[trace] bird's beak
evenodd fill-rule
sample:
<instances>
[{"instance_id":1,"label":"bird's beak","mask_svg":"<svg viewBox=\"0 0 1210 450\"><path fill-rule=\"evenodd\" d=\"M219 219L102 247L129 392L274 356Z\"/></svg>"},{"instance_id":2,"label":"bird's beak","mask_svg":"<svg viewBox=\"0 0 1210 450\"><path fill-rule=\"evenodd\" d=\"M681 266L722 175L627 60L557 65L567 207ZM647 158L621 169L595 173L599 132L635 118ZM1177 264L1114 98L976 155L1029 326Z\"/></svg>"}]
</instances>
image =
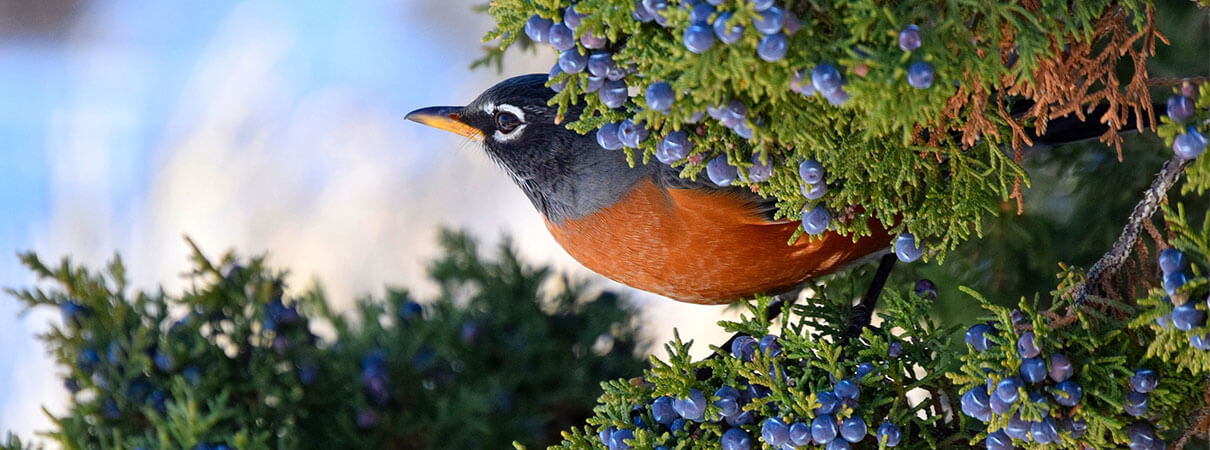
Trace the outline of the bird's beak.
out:
<instances>
[{"instance_id":1,"label":"bird's beak","mask_svg":"<svg viewBox=\"0 0 1210 450\"><path fill-rule=\"evenodd\" d=\"M460 117L464 107L454 107L443 106L423 108L413 111L405 116L405 119L455 133L469 138L478 142L483 142L484 138L482 131L465 123Z\"/></svg>"}]
</instances>

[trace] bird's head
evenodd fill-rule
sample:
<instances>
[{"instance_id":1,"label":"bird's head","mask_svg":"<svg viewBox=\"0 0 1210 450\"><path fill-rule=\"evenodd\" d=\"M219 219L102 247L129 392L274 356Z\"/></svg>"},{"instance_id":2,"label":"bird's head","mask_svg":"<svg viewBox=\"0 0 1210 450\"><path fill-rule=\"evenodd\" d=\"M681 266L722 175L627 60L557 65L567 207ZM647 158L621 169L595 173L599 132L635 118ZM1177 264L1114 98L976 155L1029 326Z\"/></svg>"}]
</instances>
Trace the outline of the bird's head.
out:
<instances>
[{"instance_id":1,"label":"bird's head","mask_svg":"<svg viewBox=\"0 0 1210 450\"><path fill-rule=\"evenodd\" d=\"M628 187L627 181L637 179L643 171L629 170L623 152L605 150L597 144L594 132L584 136L566 128L564 124L578 119L581 107L571 108L561 122L556 123L557 107L547 105L554 92L544 85L549 77L545 74L532 74L507 79L486 90L466 106L446 106L422 108L407 114L406 119L462 135L482 144L486 152L505 169L547 219L556 222L562 219L582 217L615 202Z\"/></svg>"}]
</instances>

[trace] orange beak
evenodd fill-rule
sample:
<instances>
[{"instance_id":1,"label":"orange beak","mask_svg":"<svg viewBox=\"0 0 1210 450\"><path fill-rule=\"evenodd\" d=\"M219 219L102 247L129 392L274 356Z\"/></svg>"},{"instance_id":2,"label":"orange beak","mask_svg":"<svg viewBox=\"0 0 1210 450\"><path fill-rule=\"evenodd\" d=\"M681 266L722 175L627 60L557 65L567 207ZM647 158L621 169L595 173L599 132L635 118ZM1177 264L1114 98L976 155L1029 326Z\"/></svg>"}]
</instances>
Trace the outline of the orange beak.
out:
<instances>
[{"instance_id":1,"label":"orange beak","mask_svg":"<svg viewBox=\"0 0 1210 450\"><path fill-rule=\"evenodd\" d=\"M469 138L478 142L483 142L484 138L483 132L467 124L461 120L460 114L464 107L442 107L429 107L416 110L406 115L404 119L413 121L436 128L452 132Z\"/></svg>"}]
</instances>

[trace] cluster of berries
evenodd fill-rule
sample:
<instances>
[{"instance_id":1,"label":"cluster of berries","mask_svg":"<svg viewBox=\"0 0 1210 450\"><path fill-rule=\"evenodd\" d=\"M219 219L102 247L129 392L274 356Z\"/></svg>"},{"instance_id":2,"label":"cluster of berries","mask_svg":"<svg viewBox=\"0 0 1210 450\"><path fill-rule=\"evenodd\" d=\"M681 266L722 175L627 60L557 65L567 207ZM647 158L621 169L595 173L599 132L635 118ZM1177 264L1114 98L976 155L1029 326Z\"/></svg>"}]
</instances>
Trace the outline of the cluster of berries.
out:
<instances>
[{"instance_id":1,"label":"cluster of berries","mask_svg":"<svg viewBox=\"0 0 1210 450\"><path fill-rule=\"evenodd\" d=\"M1206 325L1206 312L1198 308L1198 303L1204 303L1210 310L1210 297L1204 302L1196 301L1180 291L1187 281L1187 277L1184 271L1186 261L1183 253L1172 247L1162 250L1158 258L1158 264L1163 275L1163 287L1168 296L1164 300L1168 303L1172 303L1172 298L1185 299L1182 303L1173 307L1171 313L1156 318L1156 323L1162 328L1174 327L1179 330L1188 332ZM1210 351L1210 333L1190 333L1189 338L1190 345L1200 350Z\"/></svg>"},{"instance_id":2,"label":"cluster of berries","mask_svg":"<svg viewBox=\"0 0 1210 450\"><path fill-rule=\"evenodd\" d=\"M635 70L620 67L606 48L608 43L606 38L591 31L579 29L584 16L572 4L563 10L562 21L557 23L537 15L530 17L524 27L526 35L534 42L550 44L560 55L550 74L552 81L558 74L588 72L582 88L585 93L596 93L603 104L610 108L622 108L630 96L625 78ZM753 1L755 15L750 25L738 19L733 11L717 11L722 0L682 1L681 6L689 11L688 25L682 35L683 44L693 53L703 53L712 48L716 40L728 45L739 41L749 26L758 31L761 37L757 50L758 57L773 63L784 58L789 48L789 38L802 27L794 12L778 7L773 0ZM810 96L818 92L834 105L843 104L850 96L843 88L845 80L838 66L824 61L810 70L810 80L804 80L804 70L798 71L790 87L792 91ZM752 139L757 123L747 117L747 108L742 101L733 99L692 114L687 122L698 123L706 112L742 138ZM643 124L627 121L606 124L597 130L597 141L605 149L637 148L650 136ZM688 157L694 146L684 131L672 131L658 143L656 158L663 163L670 164ZM640 22L653 22L665 28L674 26L668 17L669 2L665 0L635 0L631 17ZM668 113L676 102L677 91L669 81L655 80L646 87L644 99L647 109ZM740 171L724 156L719 156L707 162L707 175L717 185L726 186L738 179ZM908 84L923 90L932 85L935 73L929 62L917 61L909 67ZM907 53L920 47L922 39L918 25L909 25L899 34L899 47ZM771 174L772 166L754 156L748 182L766 181ZM565 87L566 79L551 86L558 92Z\"/></svg>"},{"instance_id":3,"label":"cluster of berries","mask_svg":"<svg viewBox=\"0 0 1210 450\"><path fill-rule=\"evenodd\" d=\"M814 396L819 404L809 420L795 421L776 415L761 417L756 408L744 409L751 401L771 395L770 389L762 385L743 382L738 386L720 386L711 397L699 389L691 389L686 397L661 396L634 410L631 418L635 429L610 427L601 430L598 435L601 443L612 450L629 449L636 429L658 427L667 430L674 440L691 436L695 423L720 422L727 426L721 437L720 445L725 450L747 450L759 446L758 439L777 449L792 449L815 444L834 450L842 450L865 440L870 434L866 420L854 413L860 393L860 381L878 369L869 362L857 366L856 377L835 382L833 390L818 392ZM758 340L750 336L739 336L731 343L730 356L751 363L759 354L762 361L774 361L783 354L777 335L767 335ZM877 441L889 448L898 446L902 438L901 428L885 420L873 434ZM771 362L769 375L773 378L786 373ZM668 448L676 442L670 442L655 448ZM773 404L773 410L789 411Z\"/></svg>"},{"instance_id":4,"label":"cluster of berries","mask_svg":"<svg viewBox=\"0 0 1210 450\"><path fill-rule=\"evenodd\" d=\"M1057 353L1045 358L1037 344L1034 332L1026 331L1017 339L1017 351L1022 359L1015 373L995 374L991 368L985 369L989 376L985 385L976 386L963 393L960 402L963 413L984 423L1005 423L993 420L993 415L1007 418L1007 424L996 431L989 429L985 446L990 450L1009 450L1014 448L1014 439L1019 446L1029 442L1040 444L1060 444L1062 433L1079 440L1087 431L1087 422L1076 417L1083 394L1083 388L1072 378L1076 368L1065 355ZM977 324L966 331L965 342L976 352L984 352L996 344L989 338L998 332L990 324ZM1025 317L1018 311L1014 311L1015 323L1023 321Z\"/></svg>"},{"instance_id":5,"label":"cluster of berries","mask_svg":"<svg viewBox=\"0 0 1210 450\"><path fill-rule=\"evenodd\" d=\"M1155 390L1158 385L1158 375L1151 369L1137 369L1135 373L1129 380L1131 391L1127 396L1126 402L1123 407L1124 411L1131 416L1142 419L1147 416L1149 407L1149 393ZM1133 450L1161 450L1168 448L1166 444L1155 432L1154 428L1150 423L1139 421L1126 428L1126 435L1130 440L1129 447Z\"/></svg>"},{"instance_id":6,"label":"cluster of berries","mask_svg":"<svg viewBox=\"0 0 1210 450\"><path fill-rule=\"evenodd\" d=\"M1189 124L1183 133L1177 135L1173 141L1172 148L1176 155L1184 159L1193 159L1200 155L1206 150L1208 143L1208 138L1198 131L1196 124ZM1194 116L1193 90L1191 85L1186 85L1184 92L1170 97L1167 103L1167 116L1175 123L1182 123Z\"/></svg>"}]
</instances>

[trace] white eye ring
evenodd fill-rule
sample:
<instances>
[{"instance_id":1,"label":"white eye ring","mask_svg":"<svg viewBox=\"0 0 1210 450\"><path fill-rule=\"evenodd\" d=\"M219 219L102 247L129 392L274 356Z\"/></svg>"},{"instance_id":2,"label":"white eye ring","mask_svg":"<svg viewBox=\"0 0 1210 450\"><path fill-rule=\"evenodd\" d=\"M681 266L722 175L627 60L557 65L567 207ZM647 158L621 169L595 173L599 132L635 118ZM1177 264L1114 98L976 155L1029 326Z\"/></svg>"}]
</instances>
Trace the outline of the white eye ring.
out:
<instances>
[{"instance_id":1,"label":"white eye ring","mask_svg":"<svg viewBox=\"0 0 1210 450\"><path fill-rule=\"evenodd\" d=\"M489 114L495 115L500 112L510 113L516 117L521 123L507 133L498 130L493 134L493 138L499 142L506 142L517 138L527 125L524 111L520 108L509 104L501 104L489 107L485 107L483 111L487 112L490 108Z\"/></svg>"}]
</instances>

